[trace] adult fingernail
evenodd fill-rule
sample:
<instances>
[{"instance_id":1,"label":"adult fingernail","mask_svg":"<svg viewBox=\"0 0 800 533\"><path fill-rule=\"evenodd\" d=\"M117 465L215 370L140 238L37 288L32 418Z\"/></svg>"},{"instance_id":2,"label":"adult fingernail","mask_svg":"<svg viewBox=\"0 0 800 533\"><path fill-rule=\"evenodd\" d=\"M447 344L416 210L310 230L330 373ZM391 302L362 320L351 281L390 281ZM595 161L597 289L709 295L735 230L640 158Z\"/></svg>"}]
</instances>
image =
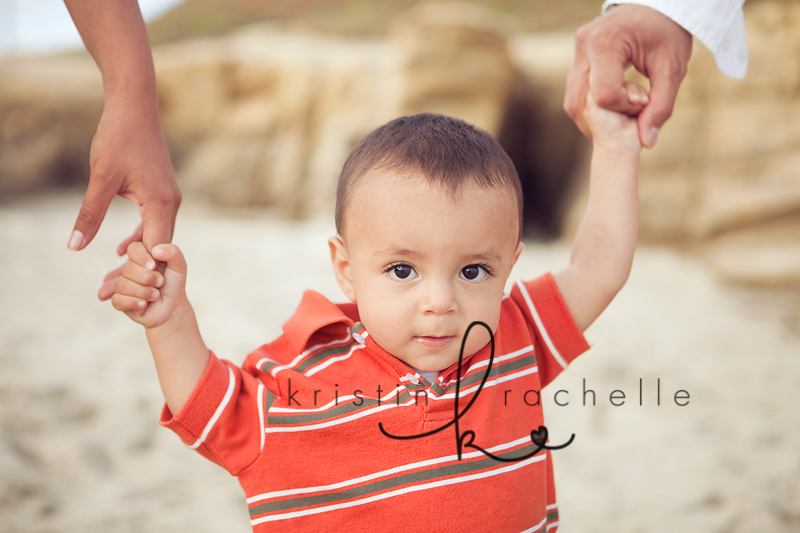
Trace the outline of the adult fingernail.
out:
<instances>
[{"instance_id":1,"label":"adult fingernail","mask_svg":"<svg viewBox=\"0 0 800 533\"><path fill-rule=\"evenodd\" d=\"M647 146L653 147L656 142L660 129L655 127L653 127L649 132L647 138Z\"/></svg>"},{"instance_id":2,"label":"adult fingernail","mask_svg":"<svg viewBox=\"0 0 800 533\"><path fill-rule=\"evenodd\" d=\"M78 251L83 240L83 234L78 229L74 229L69 240L68 244L68 248L75 251Z\"/></svg>"}]
</instances>

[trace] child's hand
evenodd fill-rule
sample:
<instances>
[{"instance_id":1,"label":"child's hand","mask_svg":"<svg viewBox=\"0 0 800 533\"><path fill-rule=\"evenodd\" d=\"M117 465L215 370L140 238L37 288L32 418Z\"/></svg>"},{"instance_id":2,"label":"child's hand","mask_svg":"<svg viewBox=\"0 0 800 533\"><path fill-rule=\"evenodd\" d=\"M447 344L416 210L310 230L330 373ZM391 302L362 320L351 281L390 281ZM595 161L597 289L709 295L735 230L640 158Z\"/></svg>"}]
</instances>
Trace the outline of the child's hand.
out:
<instances>
[{"instance_id":1,"label":"child's hand","mask_svg":"<svg viewBox=\"0 0 800 533\"><path fill-rule=\"evenodd\" d=\"M163 325L172 315L175 310L184 305L188 305L185 295L185 285L187 266L184 258L177 246L170 244L162 244L154 247L152 257L141 242L134 242L127 247L128 261L123 265L120 276L115 283L111 301L114 308L123 312L134 321L148 328L153 328ZM155 270L156 263L154 258L167 263L163 276Z\"/></svg>"},{"instance_id":2,"label":"child's hand","mask_svg":"<svg viewBox=\"0 0 800 533\"><path fill-rule=\"evenodd\" d=\"M583 113L593 144L611 150L638 154L641 149L641 144L639 139L637 118L620 113L600 108L594 101L589 90ZM645 88L630 82L626 82L625 86L630 103L646 104L650 101Z\"/></svg>"}]
</instances>

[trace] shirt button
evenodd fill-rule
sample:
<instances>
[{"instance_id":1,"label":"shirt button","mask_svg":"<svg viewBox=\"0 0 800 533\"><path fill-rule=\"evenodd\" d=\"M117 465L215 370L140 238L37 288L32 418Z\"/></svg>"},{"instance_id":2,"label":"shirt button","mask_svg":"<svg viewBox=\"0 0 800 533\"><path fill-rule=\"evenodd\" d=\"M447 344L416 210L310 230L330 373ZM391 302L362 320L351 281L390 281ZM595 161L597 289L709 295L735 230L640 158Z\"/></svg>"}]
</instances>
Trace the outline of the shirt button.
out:
<instances>
[{"instance_id":1,"label":"shirt button","mask_svg":"<svg viewBox=\"0 0 800 533\"><path fill-rule=\"evenodd\" d=\"M352 335L353 339L360 344L365 344L365 338L358 333L353 332Z\"/></svg>"},{"instance_id":2,"label":"shirt button","mask_svg":"<svg viewBox=\"0 0 800 533\"><path fill-rule=\"evenodd\" d=\"M418 378L415 376L409 373L408 373L401 379L406 379L411 383L417 385L420 383Z\"/></svg>"}]
</instances>

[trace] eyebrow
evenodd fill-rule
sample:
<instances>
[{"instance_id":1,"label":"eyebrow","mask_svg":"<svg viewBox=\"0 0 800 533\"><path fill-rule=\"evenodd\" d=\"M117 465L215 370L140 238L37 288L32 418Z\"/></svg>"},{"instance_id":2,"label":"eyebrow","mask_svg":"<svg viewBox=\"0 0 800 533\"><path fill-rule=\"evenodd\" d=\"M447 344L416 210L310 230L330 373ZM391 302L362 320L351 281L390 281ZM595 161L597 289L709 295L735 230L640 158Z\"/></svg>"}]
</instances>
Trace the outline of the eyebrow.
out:
<instances>
[{"instance_id":1,"label":"eyebrow","mask_svg":"<svg viewBox=\"0 0 800 533\"><path fill-rule=\"evenodd\" d=\"M384 249L380 250L375 253L376 256L393 256L416 257L424 257L424 254L411 250L403 248L395 247L389 247Z\"/></svg>"},{"instance_id":2,"label":"eyebrow","mask_svg":"<svg viewBox=\"0 0 800 533\"><path fill-rule=\"evenodd\" d=\"M394 256L409 257L424 258L426 254L404 248L394 247L390 247L380 250L375 253L376 256ZM468 261L480 261L484 262L501 261L501 256L492 250L491 250L484 253L471 254L463 257L462 259Z\"/></svg>"},{"instance_id":3,"label":"eyebrow","mask_svg":"<svg viewBox=\"0 0 800 533\"><path fill-rule=\"evenodd\" d=\"M497 261L501 261L501 256L494 251L489 251L485 253L479 253L470 255L465 257L464 259L469 260L474 260L486 262Z\"/></svg>"}]
</instances>

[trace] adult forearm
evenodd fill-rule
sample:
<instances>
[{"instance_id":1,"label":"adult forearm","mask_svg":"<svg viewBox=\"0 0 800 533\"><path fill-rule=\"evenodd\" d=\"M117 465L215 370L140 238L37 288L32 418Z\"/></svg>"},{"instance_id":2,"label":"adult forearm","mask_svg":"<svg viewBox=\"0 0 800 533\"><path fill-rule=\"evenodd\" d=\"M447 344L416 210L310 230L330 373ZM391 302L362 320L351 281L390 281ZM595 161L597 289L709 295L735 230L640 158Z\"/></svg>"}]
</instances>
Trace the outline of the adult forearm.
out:
<instances>
[{"instance_id":1,"label":"adult forearm","mask_svg":"<svg viewBox=\"0 0 800 533\"><path fill-rule=\"evenodd\" d=\"M102 77L107 100L121 97L129 99L135 97L139 103L143 98L152 103L157 103L154 69L151 52L144 22L136 0L65 0L65 3L86 47L99 67Z\"/></svg>"},{"instance_id":2,"label":"adult forearm","mask_svg":"<svg viewBox=\"0 0 800 533\"><path fill-rule=\"evenodd\" d=\"M209 352L202 339L193 310L188 302L173 313L169 320L160 326L146 329L147 338L154 360L160 384L167 404L172 413L178 414L188 399L205 369L209 356Z\"/></svg>"}]
</instances>

